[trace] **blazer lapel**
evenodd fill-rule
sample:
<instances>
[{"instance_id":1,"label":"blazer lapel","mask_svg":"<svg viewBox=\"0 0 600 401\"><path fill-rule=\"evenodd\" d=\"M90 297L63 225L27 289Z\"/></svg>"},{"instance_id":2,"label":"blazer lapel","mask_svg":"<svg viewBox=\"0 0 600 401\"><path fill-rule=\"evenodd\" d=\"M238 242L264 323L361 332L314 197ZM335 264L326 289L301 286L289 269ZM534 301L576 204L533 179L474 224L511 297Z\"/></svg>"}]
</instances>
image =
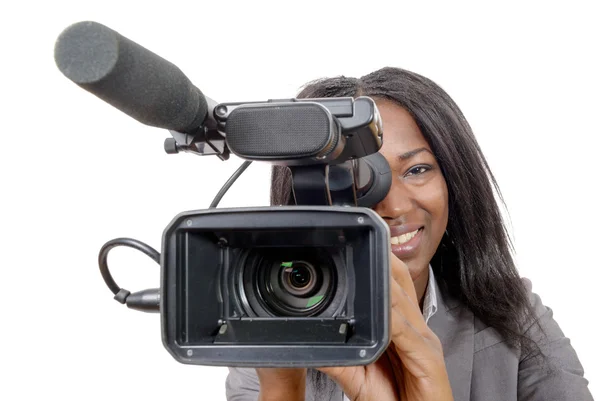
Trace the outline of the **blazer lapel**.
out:
<instances>
[{"instance_id":1,"label":"blazer lapel","mask_svg":"<svg viewBox=\"0 0 600 401\"><path fill-rule=\"evenodd\" d=\"M470 400L472 370L473 370L474 338L474 318L472 313L469 309L464 307L455 299L445 299L438 286L437 291L438 306L437 311L429 320L428 325L438 337L442 343L446 367L455 401L466 401Z\"/></svg>"}]
</instances>

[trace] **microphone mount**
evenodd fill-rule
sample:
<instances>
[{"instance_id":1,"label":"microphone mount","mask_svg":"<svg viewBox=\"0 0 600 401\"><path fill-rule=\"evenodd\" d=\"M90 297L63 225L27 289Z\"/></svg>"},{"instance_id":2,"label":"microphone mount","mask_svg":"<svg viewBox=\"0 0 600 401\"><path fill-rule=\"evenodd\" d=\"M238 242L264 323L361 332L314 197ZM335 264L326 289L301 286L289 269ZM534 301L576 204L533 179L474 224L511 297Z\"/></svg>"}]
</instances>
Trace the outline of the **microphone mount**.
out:
<instances>
[{"instance_id":1,"label":"microphone mount","mask_svg":"<svg viewBox=\"0 0 600 401\"><path fill-rule=\"evenodd\" d=\"M165 140L164 149L169 155L183 151L203 156L213 155L228 161L232 146L240 157L250 161L255 160L288 166L292 173L294 198L297 205L321 205L372 206L385 196L392 180L387 161L377 152L383 141L381 119L372 99L365 97L356 98L282 99L272 99L265 102L227 103L217 104L214 100L207 98L208 114L202 125L188 132L169 131L172 137ZM329 120L328 128L313 128L313 118L318 119L324 115ZM311 135L311 130L322 130L310 141L304 138ZM326 141L325 145L315 148L311 142ZM262 140L263 146L253 146L252 139ZM300 149L288 149L293 142L300 143ZM294 126L289 134L284 128ZM228 136L234 138L233 143L228 142ZM363 197L368 192L370 197Z\"/></svg>"}]
</instances>

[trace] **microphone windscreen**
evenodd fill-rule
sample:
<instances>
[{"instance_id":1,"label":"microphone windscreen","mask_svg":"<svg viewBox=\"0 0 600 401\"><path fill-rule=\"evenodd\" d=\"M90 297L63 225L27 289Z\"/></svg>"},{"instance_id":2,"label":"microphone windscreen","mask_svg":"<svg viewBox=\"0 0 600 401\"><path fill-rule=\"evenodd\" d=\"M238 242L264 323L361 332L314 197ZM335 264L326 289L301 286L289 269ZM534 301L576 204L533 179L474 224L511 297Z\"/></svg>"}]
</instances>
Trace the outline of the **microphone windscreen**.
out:
<instances>
[{"instance_id":1,"label":"microphone windscreen","mask_svg":"<svg viewBox=\"0 0 600 401\"><path fill-rule=\"evenodd\" d=\"M151 126L184 132L198 127L205 120L208 108L206 100L200 90L194 86L178 67L106 26L95 22L85 21L70 26L61 33L55 45L55 61L60 71L71 81L142 123Z\"/></svg>"}]
</instances>

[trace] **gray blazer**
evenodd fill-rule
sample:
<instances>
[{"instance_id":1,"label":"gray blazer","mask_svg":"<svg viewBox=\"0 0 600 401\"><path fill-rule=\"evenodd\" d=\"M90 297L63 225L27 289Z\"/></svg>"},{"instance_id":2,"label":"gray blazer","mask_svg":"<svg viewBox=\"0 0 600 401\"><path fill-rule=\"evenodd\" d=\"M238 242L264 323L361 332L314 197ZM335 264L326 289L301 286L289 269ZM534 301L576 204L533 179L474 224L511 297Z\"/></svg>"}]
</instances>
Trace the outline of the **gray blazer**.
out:
<instances>
[{"instance_id":1,"label":"gray blazer","mask_svg":"<svg viewBox=\"0 0 600 401\"><path fill-rule=\"evenodd\" d=\"M524 279L530 294L530 298L540 322L546 333L546 338L532 325L528 332L548 357L546 363L540 364L540 359L530 358L508 347L494 328L488 327L475 317L472 312L454 299L446 299L438 292L438 309L428 322L429 326L441 340L444 349L445 361L455 401L588 401L593 400L582 366L575 351L553 318L552 310L543 305L539 296L531 292L531 281ZM257 401L259 392L259 383L254 369L231 368L226 381L227 401ZM339 386L317 370L308 370L305 401L342 401L344 396Z\"/></svg>"}]
</instances>

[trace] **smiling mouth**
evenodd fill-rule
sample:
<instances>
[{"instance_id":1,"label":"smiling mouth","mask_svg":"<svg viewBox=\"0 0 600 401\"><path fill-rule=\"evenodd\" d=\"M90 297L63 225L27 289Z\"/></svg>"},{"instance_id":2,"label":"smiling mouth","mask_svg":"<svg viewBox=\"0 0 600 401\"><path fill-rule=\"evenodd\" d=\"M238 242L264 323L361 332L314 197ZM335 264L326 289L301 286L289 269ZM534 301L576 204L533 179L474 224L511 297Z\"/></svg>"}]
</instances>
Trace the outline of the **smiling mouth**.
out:
<instances>
[{"instance_id":1,"label":"smiling mouth","mask_svg":"<svg viewBox=\"0 0 600 401\"><path fill-rule=\"evenodd\" d=\"M415 231L400 235L401 236L390 237L390 241L392 245L400 245L404 244L408 242L416 236L423 228L420 228L416 230Z\"/></svg>"}]
</instances>

